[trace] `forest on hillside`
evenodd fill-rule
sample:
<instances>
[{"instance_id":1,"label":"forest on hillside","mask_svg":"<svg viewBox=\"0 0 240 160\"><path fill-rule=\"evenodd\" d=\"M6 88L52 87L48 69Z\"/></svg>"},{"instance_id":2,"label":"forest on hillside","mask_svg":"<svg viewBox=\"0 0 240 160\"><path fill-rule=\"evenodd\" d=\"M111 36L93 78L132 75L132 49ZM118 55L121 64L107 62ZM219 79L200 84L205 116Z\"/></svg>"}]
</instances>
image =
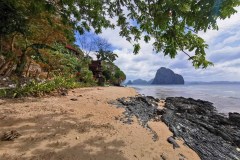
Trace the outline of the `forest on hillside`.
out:
<instances>
[{"instance_id":1,"label":"forest on hillside","mask_svg":"<svg viewBox=\"0 0 240 160\"><path fill-rule=\"evenodd\" d=\"M114 63L117 57L111 50L111 45L104 39L81 35L76 38L76 30L73 25L69 23L71 21L65 21L60 12L55 12L56 8L51 8L50 2L46 1L12 0L5 0L0 2L1 19L0 30L0 89L0 97L14 97L30 95L42 95L51 91L79 87L83 86L106 85L119 85L125 80L126 76ZM80 43L89 46L89 47L79 46L75 44L77 38L81 39ZM97 60L93 60L92 56L88 56L90 51L96 54Z\"/></svg>"},{"instance_id":2,"label":"forest on hillside","mask_svg":"<svg viewBox=\"0 0 240 160\"><path fill-rule=\"evenodd\" d=\"M118 56L112 52L111 45L104 39L94 39L88 44L85 38L80 38L82 43L89 47L78 46L75 44L76 40L76 35L84 35L88 33L100 34L106 28L112 29L119 28L119 35L131 43L133 47L132 51L135 55L141 50L140 40L152 44L154 52L162 54L171 58L175 58L177 54L181 53L185 55L195 68L205 68L214 64L207 59L206 52L208 45L203 38L199 37L199 32L205 32L208 30L218 30L217 20L228 18L237 12L236 7L240 5L240 0L220 0L206 1L184 0L186 1L178 0L172 1L166 0L162 1L150 0L70 0L0 0L0 82L1 86L0 95L15 97L22 95L35 94L44 94L54 90L83 86L96 85L119 85L126 79L126 75L113 63ZM89 55L89 51L95 53L97 60L93 60Z\"/></svg>"}]
</instances>

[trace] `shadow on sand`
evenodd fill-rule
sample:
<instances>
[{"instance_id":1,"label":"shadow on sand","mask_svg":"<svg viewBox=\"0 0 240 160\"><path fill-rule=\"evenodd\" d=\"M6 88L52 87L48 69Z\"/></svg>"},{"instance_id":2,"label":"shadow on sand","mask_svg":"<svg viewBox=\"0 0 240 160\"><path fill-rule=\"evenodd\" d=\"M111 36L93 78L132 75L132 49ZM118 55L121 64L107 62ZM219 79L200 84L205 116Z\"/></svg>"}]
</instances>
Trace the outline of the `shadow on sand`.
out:
<instances>
[{"instance_id":1,"label":"shadow on sand","mask_svg":"<svg viewBox=\"0 0 240 160\"><path fill-rule=\"evenodd\" d=\"M91 159L104 160L108 159L121 160L126 160L122 153L121 148L125 146L124 142L120 140L116 140L108 141L102 136L94 136L92 137L88 136L89 138L80 142L70 146L68 141L62 141L63 137L67 136L71 131L75 131L81 138L81 134L92 132L98 133L98 131L106 133L110 132L114 130L113 126L109 124L94 124L88 119L94 115L90 115L90 114L80 118L74 118L67 114L49 114L45 115L40 115L30 118L25 119L23 118L12 118L4 117L0 122L1 134L8 130L17 130L22 136L13 141L0 141L0 159L7 160L18 160L22 159L39 160L86 160ZM1 153L2 151L7 149L9 151L13 151L16 153L15 155L11 154ZM30 156L25 154L26 152L30 153ZM41 147L43 143L45 147ZM1 118L4 115L0 115Z\"/></svg>"}]
</instances>

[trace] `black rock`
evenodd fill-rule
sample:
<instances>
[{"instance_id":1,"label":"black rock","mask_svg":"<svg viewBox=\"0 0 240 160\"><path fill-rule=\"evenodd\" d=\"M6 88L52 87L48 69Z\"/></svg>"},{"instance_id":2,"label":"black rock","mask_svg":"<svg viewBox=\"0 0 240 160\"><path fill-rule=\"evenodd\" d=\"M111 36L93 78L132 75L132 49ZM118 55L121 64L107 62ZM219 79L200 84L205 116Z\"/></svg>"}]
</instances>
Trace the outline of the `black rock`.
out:
<instances>
[{"instance_id":1,"label":"black rock","mask_svg":"<svg viewBox=\"0 0 240 160\"><path fill-rule=\"evenodd\" d=\"M240 152L236 149L240 147L240 138L239 113L229 113L229 118L218 113L212 103L207 101L199 100L195 100L191 98L175 97L170 97L166 99L165 104L165 109L161 110L158 109L158 104L159 100L153 97L149 96L145 96L137 95L139 96L125 98L121 98L116 101L108 102L115 105L116 105L125 109L124 116L119 119L127 124L132 124L132 117L135 116L140 124L147 129L153 134L153 139L155 142L158 138L157 133L148 126L148 122L152 120L157 120L161 119L170 129L173 133L175 137L180 137L184 139L186 145L193 149L200 157L203 160L239 160L240 156ZM173 144L175 148L178 147L173 137L167 139L169 143Z\"/></svg>"},{"instance_id":2,"label":"black rock","mask_svg":"<svg viewBox=\"0 0 240 160\"><path fill-rule=\"evenodd\" d=\"M167 98L165 106L166 108L165 112L161 118L168 125L170 129L176 137L182 137L187 145L195 151L196 151L202 160L225 160L229 159L234 160L239 160L240 154L237 150L240 146L240 128L237 122L239 119L239 114L235 113L229 114L229 118L223 116L217 113L215 107L209 102L200 100L188 99L181 97L176 97L172 98Z\"/></svg>"},{"instance_id":3,"label":"black rock","mask_svg":"<svg viewBox=\"0 0 240 160\"><path fill-rule=\"evenodd\" d=\"M157 72L154 79L153 78L152 84L184 84L184 80L182 76L178 74L176 74L171 70L164 67L161 67Z\"/></svg>"},{"instance_id":4,"label":"black rock","mask_svg":"<svg viewBox=\"0 0 240 160\"><path fill-rule=\"evenodd\" d=\"M123 123L127 124L131 124L133 122L132 117L135 116L136 116L138 120L141 125L149 130L153 135L152 139L155 141L159 138L158 137L155 131L154 131L148 126L148 122L152 120L160 120L160 118L163 113L159 108L158 110L158 104L157 104L159 100L154 98L155 97L147 96L143 96L139 95L134 97L123 98L117 99L117 102L108 102L115 105L116 105L125 109L124 116L124 117L120 119Z\"/></svg>"},{"instance_id":5,"label":"black rock","mask_svg":"<svg viewBox=\"0 0 240 160\"><path fill-rule=\"evenodd\" d=\"M173 148L175 149L176 148L180 148L180 146L176 143L175 139L171 136L172 137L168 137L167 141L172 144L173 144Z\"/></svg>"},{"instance_id":6,"label":"black rock","mask_svg":"<svg viewBox=\"0 0 240 160\"><path fill-rule=\"evenodd\" d=\"M234 123L240 127L240 114L235 112L233 113L229 113L229 120Z\"/></svg>"}]
</instances>

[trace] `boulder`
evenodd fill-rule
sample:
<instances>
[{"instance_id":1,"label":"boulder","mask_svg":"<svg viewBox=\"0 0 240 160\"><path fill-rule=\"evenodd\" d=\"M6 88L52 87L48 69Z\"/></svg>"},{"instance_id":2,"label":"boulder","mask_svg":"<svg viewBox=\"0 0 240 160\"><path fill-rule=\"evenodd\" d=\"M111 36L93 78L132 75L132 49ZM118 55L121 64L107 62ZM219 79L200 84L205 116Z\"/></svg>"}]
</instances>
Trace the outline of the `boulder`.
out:
<instances>
[{"instance_id":1,"label":"boulder","mask_svg":"<svg viewBox=\"0 0 240 160\"><path fill-rule=\"evenodd\" d=\"M183 138L186 144L195 151L196 151L202 160L225 160L229 159L234 160L239 160L240 154L237 150L240 146L240 130L239 123L240 117L238 113L230 113L229 118L223 116L217 112L215 107L209 102L201 100L195 100L191 98L175 97L167 97L165 107L165 111L161 118L166 124L170 129L173 133L175 137L179 137Z\"/></svg>"}]
</instances>

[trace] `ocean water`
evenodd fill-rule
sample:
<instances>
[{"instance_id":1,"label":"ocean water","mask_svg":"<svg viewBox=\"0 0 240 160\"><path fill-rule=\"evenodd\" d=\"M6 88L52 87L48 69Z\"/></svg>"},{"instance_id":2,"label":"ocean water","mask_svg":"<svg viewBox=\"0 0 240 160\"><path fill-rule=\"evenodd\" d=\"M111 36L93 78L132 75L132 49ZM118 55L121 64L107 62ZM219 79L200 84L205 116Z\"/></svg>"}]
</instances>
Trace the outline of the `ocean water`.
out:
<instances>
[{"instance_id":1,"label":"ocean water","mask_svg":"<svg viewBox=\"0 0 240 160\"><path fill-rule=\"evenodd\" d=\"M220 113L236 112L240 113L240 84L188 84L184 85L131 85L129 86L134 88L139 92L137 93L156 97L157 98L164 99L167 97L179 97L181 96L187 98L191 97L191 98L204 100L212 102L213 104L217 109Z\"/></svg>"}]
</instances>

